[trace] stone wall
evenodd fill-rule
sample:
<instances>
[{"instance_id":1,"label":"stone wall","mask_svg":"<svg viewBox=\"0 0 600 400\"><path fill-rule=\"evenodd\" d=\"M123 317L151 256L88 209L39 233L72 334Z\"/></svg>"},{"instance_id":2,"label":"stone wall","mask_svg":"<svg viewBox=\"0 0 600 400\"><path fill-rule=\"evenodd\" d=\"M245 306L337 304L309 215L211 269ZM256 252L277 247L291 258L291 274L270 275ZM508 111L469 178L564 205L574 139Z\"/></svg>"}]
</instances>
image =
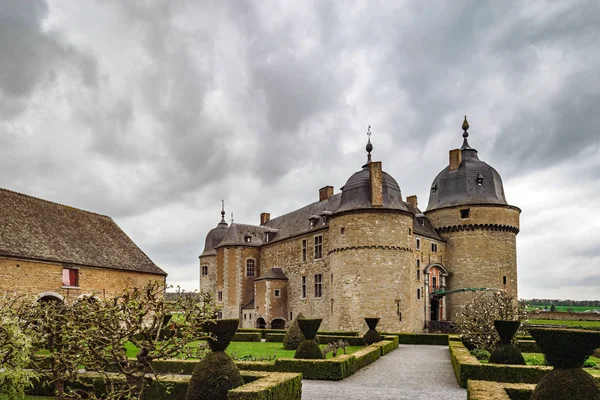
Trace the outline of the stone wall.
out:
<instances>
[{"instance_id":1,"label":"stone wall","mask_svg":"<svg viewBox=\"0 0 600 400\"><path fill-rule=\"evenodd\" d=\"M217 255L211 255L209 256L201 256L199 264L200 268L200 292L207 292L211 293L216 297L217 275ZM202 274L202 266L208 266L208 275L204 276Z\"/></svg>"},{"instance_id":2,"label":"stone wall","mask_svg":"<svg viewBox=\"0 0 600 400\"><path fill-rule=\"evenodd\" d=\"M64 297L65 301L69 302L83 295L95 295L101 298L107 298L117 296L127 289L144 286L151 281L157 281L164 285L166 277L159 275L103 268L30 260L26 260L0 257L0 292L11 291L27 292L34 296L38 296L42 293L55 293ZM62 287L62 274L63 268L69 268L78 269L78 288Z\"/></svg>"}]
</instances>

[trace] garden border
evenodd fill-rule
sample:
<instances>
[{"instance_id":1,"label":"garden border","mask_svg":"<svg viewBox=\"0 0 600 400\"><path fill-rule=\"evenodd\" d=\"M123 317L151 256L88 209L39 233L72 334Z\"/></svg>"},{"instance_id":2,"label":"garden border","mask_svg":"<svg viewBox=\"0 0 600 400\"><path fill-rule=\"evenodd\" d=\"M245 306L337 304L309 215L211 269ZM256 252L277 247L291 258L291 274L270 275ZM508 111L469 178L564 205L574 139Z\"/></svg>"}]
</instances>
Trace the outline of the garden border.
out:
<instances>
[{"instance_id":1,"label":"garden border","mask_svg":"<svg viewBox=\"0 0 600 400\"><path fill-rule=\"evenodd\" d=\"M467 398L470 400L529 400L536 384L515 383L495 382L475 380L469 380L467 388Z\"/></svg>"}]
</instances>

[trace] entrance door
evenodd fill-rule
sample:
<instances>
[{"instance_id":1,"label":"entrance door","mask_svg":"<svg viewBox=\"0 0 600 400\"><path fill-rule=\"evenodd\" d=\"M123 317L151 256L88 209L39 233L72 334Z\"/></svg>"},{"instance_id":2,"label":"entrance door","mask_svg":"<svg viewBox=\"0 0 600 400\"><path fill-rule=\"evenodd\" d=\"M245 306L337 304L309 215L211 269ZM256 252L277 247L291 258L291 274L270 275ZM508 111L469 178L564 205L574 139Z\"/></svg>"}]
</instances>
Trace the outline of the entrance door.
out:
<instances>
[{"instance_id":1,"label":"entrance door","mask_svg":"<svg viewBox=\"0 0 600 400\"><path fill-rule=\"evenodd\" d=\"M439 302L436 298L430 300L430 320L433 321L438 321L439 311Z\"/></svg>"}]
</instances>

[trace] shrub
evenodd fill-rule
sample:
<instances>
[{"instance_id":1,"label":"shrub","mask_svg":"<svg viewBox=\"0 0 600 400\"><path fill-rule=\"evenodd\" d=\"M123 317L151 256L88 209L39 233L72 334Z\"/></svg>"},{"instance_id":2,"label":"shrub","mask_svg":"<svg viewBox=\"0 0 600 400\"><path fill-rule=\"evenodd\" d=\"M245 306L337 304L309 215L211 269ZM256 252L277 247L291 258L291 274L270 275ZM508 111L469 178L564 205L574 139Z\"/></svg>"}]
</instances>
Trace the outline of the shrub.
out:
<instances>
[{"instance_id":1,"label":"shrub","mask_svg":"<svg viewBox=\"0 0 600 400\"><path fill-rule=\"evenodd\" d=\"M239 319L220 319L222 320L209 321L203 325L203 329L208 333L213 334L208 339L208 345L213 352L223 351L227 348L235 334L239 325Z\"/></svg>"},{"instance_id":2,"label":"shrub","mask_svg":"<svg viewBox=\"0 0 600 400\"><path fill-rule=\"evenodd\" d=\"M584 368L592 368L596 366L598 364L592 360L589 360L589 359L585 361L583 365Z\"/></svg>"},{"instance_id":3,"label":"shrub","mask_svg":"<svg viewBox=\"0 0 600 400\"><path fill-rule=\"evenodd\" d=\"M296 350L301 342L305 340L304 336L301 331L298 324L298 319L303 319L304 317L300 312L297 317L292 322L288 330L283 338L283 347L288 350Z\"/></svg>"},{"instance_id":4,"label":"shrub","mask_svg":"<svg viewBox=\"0 0 600 400\"><path fill-rule=\"evenodd\" d=\"M475 349L470 351L470 354L474 356L479 360L485 360L485 361L489 360L491 354L490 353L490 352L484 349Z\"/></svg>"},{"instance_id":5,"label":"shrub","mask_svg":"<svg viewBox=\"0 0 600 400\"><path fill-rule=\"evenodd\" d=\"M491 354L489 360L490 363L500 364L521 365L527 365L519 349L517 349L514 345L510 344L500 344Z\"/></svg>"},{"instance_id":6,"label":"shrub","mask_svg":"<svg viewBox=\"0 0 600 400\"><path fill-rule=\"evenodd\" d=\"M323 319L299 319L298 322L299 327L306 340L311 340L315 339L318 329Z\"/></svg>"},{"instance_id":7,"label":"shrub","mask_svg":"<svg viewBox=\"0 0 600 400\"><path fill-rule=\"evenodd\" d=\"M579 368L571 368L565 369L559 368L553 370L543 377L535 389L531 396L531 400L548 400L573 399L600 400L600 383L591 376L591 375Z\"/></svg>"},{"instance_id":8,"label":"shrub","mask_svg":"<svg viewBox=\"0 0 600 400\"><path fill-rule=\"evenodd\" d=\"M575 329L535 328L531 328L529 331L536 341L546 358L549 364L558 368L580 368L586 360L600 344L600 332Z\"/></svg>"},{"instance_id":9,"label":"shrub","mask_svg":"<svg viewBox=\"0 0 600 400\"><path fill-rule=\"evenodd\" d=\"M261 340L261 334L259 333L240 333L238 332L233 336L232 341L239 342L260 342Z\"/></svg>"},{"instance_id":10,"label":"shrub","mask_svg":"<svg viewBox=\"0 0 600 400\"><path fill-rule=\"evenodd\" d=\"M304 340L298 347L294 355L294 358L299 359L320 359L324 358L323 353L318 344L313 340Z\"/></svg>"}]
</instances>

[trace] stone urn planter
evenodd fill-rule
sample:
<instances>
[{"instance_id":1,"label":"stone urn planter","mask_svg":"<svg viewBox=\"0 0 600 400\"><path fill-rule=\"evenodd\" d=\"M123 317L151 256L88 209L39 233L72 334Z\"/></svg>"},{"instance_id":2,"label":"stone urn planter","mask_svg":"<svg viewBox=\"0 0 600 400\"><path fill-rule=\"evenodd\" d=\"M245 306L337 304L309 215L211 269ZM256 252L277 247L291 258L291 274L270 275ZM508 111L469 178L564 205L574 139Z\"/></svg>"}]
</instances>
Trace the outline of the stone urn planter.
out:
<instances>
[{"instance_id":1,"label":"stone urn planter","mask_svg":"<svg viewBox=\"0 0 600 400\"><path fill-rule=\"evenodd\" d=\"M323 319L297 319L298 325L303 335L305 340L300 343L295 353L294 358L299 359L323 359L323 352L315 340L316 335Z\"/></svg>"},{"instance_id":2,"label":"stone urn planter","mask_svg":"<svg viewBox=\"0 0 600 400\"><path fill-rule=\"evenodd\" d=\"M363 336L363 343L369 345L381 341L382 339L379 333L376 329L377 325L381 318L373 317L365 317L365 321L369 329Z\"/></svg>"},{"instance_id":3,"label":"stone urn planter","mask_svg":"<svg viewBox=\"0 0 600 400\"><path fill-rule=\"evenodd\" d=\"M536 387L531 397L532 400L539 400L546 399L559 400L563 399L600 400L600 383L582 369L583 363L593 352L596 348L600 347L600 331L573 329L539 328L532 328L528 330L544 354L547 361L554 369L542 378Z\"/></svg>"},{"instance_id":4,"label":"stone urn planter","mask_svg":"<svg viewBox=\"0 0 600 400\"><path fill-rule=\"evenodd\" d=\"M521 323L518 321L496 320L494 323L495 328L500 337L500 341L492 353L489 360L490 363L519 365L527 365L520 350L512 344L512 340L519 328Z\"/></svg>"},{"instance_id":5,"label":"stone urn planter","mask_svg":"<svg viewBox=\"0 0 600 400\"><path fill-rule=\"evenodd\" d=\"M192 374L186 395L186 400L207 400L211 399L216 400L227 399L227 394L230 389L243 385L243 380L237 367L231 358L225 352L239 326L239 319L224 319L206 323L203 327L204 331L212 335L208 340L208 344L211 351L196 365Z\"/></svg>"}]
</instances>

